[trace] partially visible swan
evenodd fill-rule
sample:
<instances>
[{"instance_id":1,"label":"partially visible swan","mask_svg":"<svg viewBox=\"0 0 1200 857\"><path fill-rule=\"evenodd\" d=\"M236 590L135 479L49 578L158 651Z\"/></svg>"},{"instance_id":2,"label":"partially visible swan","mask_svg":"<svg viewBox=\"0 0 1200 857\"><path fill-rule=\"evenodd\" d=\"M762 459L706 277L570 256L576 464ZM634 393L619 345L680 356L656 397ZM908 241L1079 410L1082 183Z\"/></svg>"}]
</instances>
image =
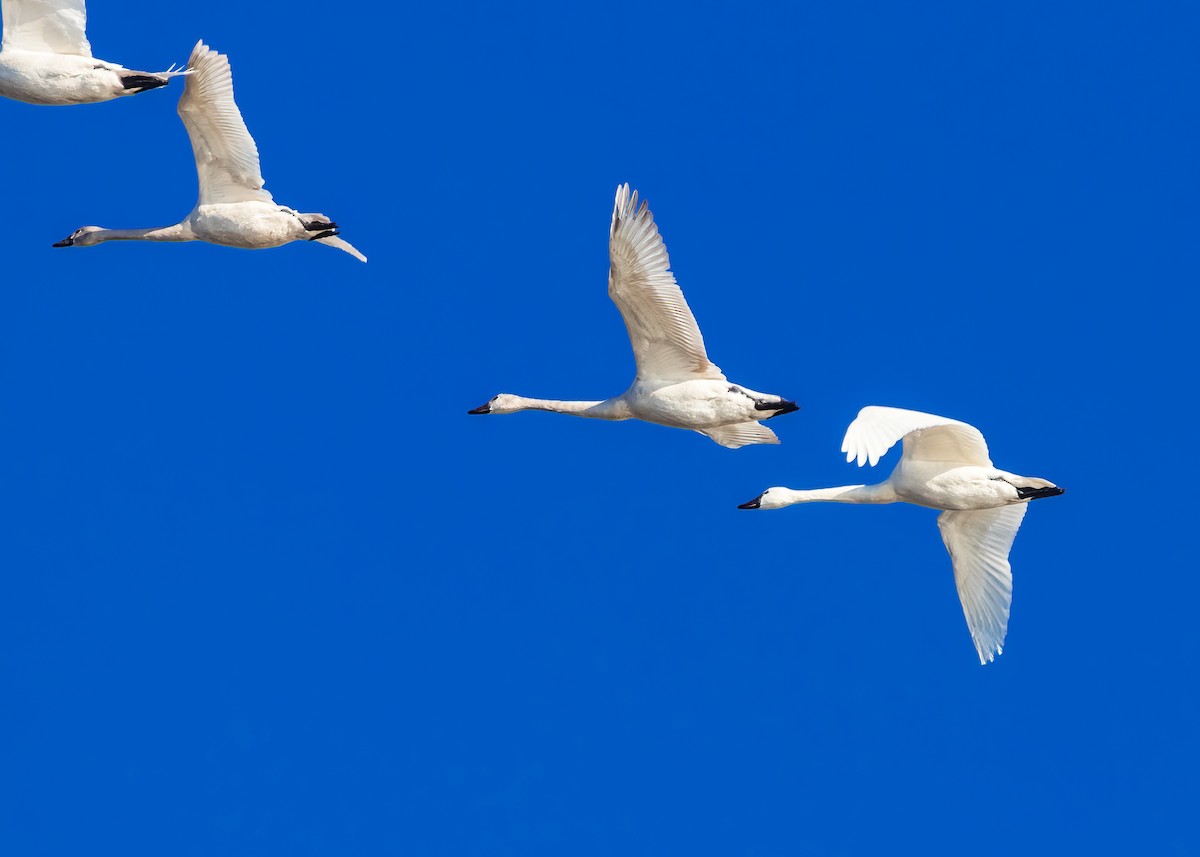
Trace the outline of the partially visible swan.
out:
<instances>
[{"instance_id":1,"label":"partially visible swan","mask_svg":"<svg viewBox=\"0 0 1200 857\"><path fill-rule=\"evenodd\" d=\"M366 263L366 257L338 236L337 224L319 213L303 213L278 205L263 185L257 148L234 101L231 74L227 57L198 42L189 58L189 73L178 108L192 143L199 180L199 200L190 214L180 223L163 227L139 229L107 229L95 226L82 227L53 247L90 246L109 240L141 240L177 242L199 240L215 244L248 249L273 248L296 240L309 240L336 247Z\"/></svg>"},{"instance_id":2,"label":"partially visible swan","mask_svg":"<svg viewBox=\"0 0 1200 857\"><path fill-rule=\"evenodd\" d=\"M135 71L93 57L85 34L86 16L84 0L2 0L3 40L0 46L0 95L16 100L39 105L70 105L100 102L166 85L171 77L188 73L174 68L158 73Z\"/></svg>"},{"instance_id":3,"label":"partially visible swan","mask_svg":"<svg viewBox=\"0 0 1200 857\"><path fill-rule=\"evenodd\" d=\"M504 414L533 409L608 420L640 419L651 423L699 431L724 447L735 448L750 444L778 444L775 434L757 421L799 410L796 404L777 395L761 393L729 382L719 368L709 361L699 328L669 267L668 253L646 202L638 208L638 196L625 183L617 188L610 230L609 295L624 317L637 365L636 379L624 394L602 401L563 401L528 398L501 393L469 414Z\"/></svg>"},{"instance_id":4,"label":"partially visible swan","mask_svg":"<svg viewBox=\"0 0 1200 857\"><path fill-rule=\"evenodd\" d=\"M937 521L945 545L951 556L956 583L966 620L982 665L1003 651L1012 596L1012 580L1008 554L1030 500L1060 495L1065 491L1044 479L1020 476L993 467L984 438L977 429L959 421L925 413L888 407L870 406L863 408L848 429L841 448L848 460L873 465L902 437L904 453L889 478L880 484L808 490L773 487L739 509L773 509L804 502L829 502L871 504L902 502L943 510Z\"/></svg>"}]
</instances>

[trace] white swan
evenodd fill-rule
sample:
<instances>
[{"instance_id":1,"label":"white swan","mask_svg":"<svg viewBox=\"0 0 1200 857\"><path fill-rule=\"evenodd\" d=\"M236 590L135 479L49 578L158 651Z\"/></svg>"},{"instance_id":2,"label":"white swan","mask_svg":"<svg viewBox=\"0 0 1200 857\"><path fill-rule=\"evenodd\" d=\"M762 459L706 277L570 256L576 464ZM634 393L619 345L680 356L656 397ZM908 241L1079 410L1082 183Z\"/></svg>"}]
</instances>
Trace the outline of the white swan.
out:
<instances>
[{"instance_id":1,"label":"white swan","mask_svg":"<svg viewBox=\"0 0 1200 857\"><path fill-rule=\"evenodd\" d=\"M505 414L523 410L540 410L608 420L639 419L656 424L699 431L724 447L735 448L750 444L778 444L775 434L757 421L798 410L796 404L777 395L762 393L730 383L720 369L709 361L699 328L669 268L668 253L645 201L638 209L638 196L625 183L617 189L610 231L609 294L624 318L635 355L638 375L626 393L603 401L559 401L500 394L469 414Z\"/></svg>"},{"instance_id":2,"label":"white swan","mask_svg":"<svg viewBox=\"0 0 1200 857\"><path fill-rule=\"evenodd\" d=\"M956 584L969 629L982 664L1002 653L1012 598L1012 580L1008 554L1030 500L1063 494L1064 490L1043 479L1016 475L993 467L983 435L974 427L950 418L889 407L870 406L863 408L848 429L841 448L848 460L873 465L902 437L904 453L889 478L880 484L806 490L773 487L739 509L775 509L798 503L825 502L872 504L904 502L945 511L937 519L944 543L951 556Z\"/></svg>"},{"instance_id":3,"label":"white swan","mask_svg":"<svg viewBox=\"0 0 1200 857\"><path fill-rule=\"evenodd\" d=\"M100 102L166 85L171 77L188 73L174 68L158 73L135 71L93 57L85 34L86 16L84 0L2 0L3 40L0 46L0 96L37 105L69 105Z\"/></svg>"},{"instance_id":4,"label":"white swan","mask_svg":"<svg viewBox=\"0 0 1200 857\"><path fill-rule=\"evenodd\" d=\"M301 213L274 203L271 194L264 189L257 148L234 101L231 73L227 57L198 42L189 58L189 73L178 108L192 143L199 180L199 200L190 214L181 222L170 226L144 229L107 229L95 226L82 227L53 247L92 246L108 240L139 240L175 242L199 240L243 249L264 249L303 239L337 247L365 262L367 257L338 237L337 225L321 213Z\"/></svg>"}]
</instances>

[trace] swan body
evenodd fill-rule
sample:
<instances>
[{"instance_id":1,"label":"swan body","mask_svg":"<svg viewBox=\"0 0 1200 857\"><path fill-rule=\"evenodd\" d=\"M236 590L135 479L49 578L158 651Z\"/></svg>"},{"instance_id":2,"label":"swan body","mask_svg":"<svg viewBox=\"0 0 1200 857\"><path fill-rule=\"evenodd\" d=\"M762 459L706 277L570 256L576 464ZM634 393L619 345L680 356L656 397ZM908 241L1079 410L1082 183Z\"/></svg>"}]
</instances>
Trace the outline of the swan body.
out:
<instances>
[{"instance_id":1,"label":"swan body","mask_svg":"<svg viewBox=\"0 0 1200 857\"><path fill-rule=\"evenodd\" d=\"M84 0L2 0L3 40L0 46L0 96L37 105L70 105L101 102L163 86L173 77L188 73L171 68L164 72L154 73L130 70L120 65L93 58L86 34L86 12Z\"/></svg>"},{"instance_id":2,"label":"swan body","mask_svg":"<svg viewBox=\"0 0 1200 857\"><path fill-rule=\"evenodd\" d=\"M110 240L199 241L245 249L267 249L303 239L342 249L365 263L366 257L339 236L337 224L321 213L302 213L279 205L265 188L260 169L258 152L233 98L232 80L228 59L199 42L189 58L190 73L178 109L191 141L199 179L199 200L185 220L171 226L140 229L110 229L94 226L81 227L54 247L91 246Z\"/></svg>"},{"instance_id":3,"label":"swan body","mask_svg":"<svg viewBox=\"0 0 1200 857\"><path fill-rule=\"evenodd\" d=\"M638 207L638 195L625 183L617 189L610 231L609 294L624 318L637 364L637 377L623 394L603 401L559 401L500 394L469 414L505 414L525 410L539 410L607 420L637 419L661 425L698 431L730 449L754 443L771 444L780 442L773 432L759 421L798 410L796 404L778 395L758 392L729 382L719 368L709 361L700 330L669 267L668 253L645 201Z\"/></svg>"},{"instance_id":4,"label":"swan body","mask_svg":"<svg viewBox=\"0 0 1200 857\"><path fill-rule=\"evenodd\" d=\"M887 480L879 484L805 490L772 487L739 509L774 509L805 502L833 502L867 504L906 503L942 510L937 523L951 558L958 591L966 620L981 663L991 662L1002 651L1011 606L1012 580L1008 555L1030 500L1063 494L1063 489L1044 479L1019 475L993 467L983 436L977 429L960 421L904 409L870 406L863 408L848 429L842 447L849 461L874 465L898 441L903 439L903 456Z\"/></svg>"}]
</instances>

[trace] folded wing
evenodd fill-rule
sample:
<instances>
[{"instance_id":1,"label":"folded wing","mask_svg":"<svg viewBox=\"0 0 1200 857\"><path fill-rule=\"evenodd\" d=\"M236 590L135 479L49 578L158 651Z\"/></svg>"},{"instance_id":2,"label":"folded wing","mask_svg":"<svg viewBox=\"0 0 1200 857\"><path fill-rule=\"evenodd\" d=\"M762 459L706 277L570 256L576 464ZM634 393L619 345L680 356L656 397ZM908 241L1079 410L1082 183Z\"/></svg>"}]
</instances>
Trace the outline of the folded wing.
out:
<instances>
[{"instance_id":1,"label":"folded wing","mask_svg":"<svg viewBox=\"0 0 1200 857\"><path fill-rule=\"evenodd\" d=\"M881 406L868 406L863 408L848 428L841 448L850 462L856 460L859 467L868 462L872 467L900 439L904 438L904 455L907 459L949 462L965 465L992 466L986 444L981 433L972 426L953 419L915 411Z\"/></svg>"},{"instance_id":2,"label":"folded wing","mask_svg":"<svg viewBox=\"0 0 1200 857\"><path fill-rule=\"evenodd\" d=\"M1027 502L992 509L968 511L944 511L937 520L944 543L951 557L957 589L970 632L982 664L991 661L1001 652L1006 635L1012 597L1012 576L1008 557L1016 534L1028 508Z\"/></svg>"},{"instance_id":3,"label":"folded wing","mask_svg":"<svg viewBox=\"0 0 1200 857\"><path fill-rule=\"evenodd\" d=\"M84 0L3 0L3 46L33 51L92 57L91 48L86 36L86 13Z\"/></svg>"},{"instance_id":4,"label":"folded wing","mask_svg":"<svg viewBox=\"0 0 1200 857\"><path fill-rule=\"evenodd\" d=\"M699 328L669 267L667 251L646 202L638 209L638 195L625 184L617 189L610 233L610 261L609 294L624 318L636 359L638 380L651 378L675 382L699 379L726 380L721 370L709 361Z\"/></svg>"},{"instance_id":5,"label":"folded wing","mask_svg":"<svg viewBox=\"0 0 1200 857\"><path fill-rule=\"evenodd\" d=\"M264 188L257 148L234 101L231 70L227 58L198 41L187 64L193 71L187 76L178 111L187 129L194 153L198 175L200 205L252 201L273 202L273 197Z\"/></svg>"}]
</instances>

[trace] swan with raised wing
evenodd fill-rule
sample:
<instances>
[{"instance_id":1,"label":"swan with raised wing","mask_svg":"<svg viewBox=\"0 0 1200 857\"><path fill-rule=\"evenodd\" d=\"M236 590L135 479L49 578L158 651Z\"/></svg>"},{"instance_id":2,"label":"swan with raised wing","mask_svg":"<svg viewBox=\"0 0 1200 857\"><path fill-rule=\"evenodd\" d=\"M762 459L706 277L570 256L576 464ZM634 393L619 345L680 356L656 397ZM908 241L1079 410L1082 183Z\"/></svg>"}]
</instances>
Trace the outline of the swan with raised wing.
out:
<instances>
[{"instance_id":1,"label":"swan with raised wing","mask_svg":"<svg viewBox=\"0 0 1200 857\"><path fill-rule=\"evenodd\" d=\"M335 247L365 262L367 257L339 237L337 224L321 213L301 213L275 203L261 176L258 151L233 98L232 75L227 58L199 42L194 49L188 63L190 70L178 108L192 144L199 180L199 200L184 221L169 226L139 229L108 229L95 226L82 227L53 247L92 246L109 240L137 240L171 242L198 241L245 249L273 248L293 241L308 240Z\"/></svg>"},{"instance_id":2,"label":"swan with raised wing","mask_svg":"<svg viewBox=\"0 0 1200 857\"><path fill-rule=\"evenodd\" d=\"M84 0L2 0L3 38L0 48L0 96L37 105L71 105L101 102L163 86L173 77L188 73L174 68L158 73L136 71L93 57L86 35L86 12Z\"/></svg>"},{"instance_id":3,"label":"swan with raised wing","mask_svg":"<svg viewBox=\"0 0 1200 857\"><path fill-rule=\"evenodd\" d=\"M668 253L646 202L638 206L638 195L625 183L617 189L610 230L609 295L624 318L638 369L633 385L621 395L601 401L561 401L500 394L468 414L506 414L524 410L539 410L607 420L637 419L665 426L695 430L725 447L779 443L776 435L759 421L798 410L797 405L777 395L758 392L728 381L722 371L709 360L700 330L669 267Z\"/></svg>"},{"instance_id":4,"label":"swan with raised wing","mask_svg":"<svg viewBox=\"0 0 1200 857\"><path fill-rule=\"evenodd\" d=\"M965 617L981 663L987 663L1003 651L1012 597L1012 577L1008 557L1013 541L1031 500L1061 495L1065 490L1042 478L1021 476L993 467L983 434L966 423L935 415L890 407L870 406L863 408L848 429L841 448L848 460L873 466L898 440L903 440L903 455L887 480L878 484L807 490L772 487L739 509L776 509L797 503L820 502L879 504L902 502L942 510L937 522L945 545L951 557L956 584Z\"/></svg>"}]
</instances>

